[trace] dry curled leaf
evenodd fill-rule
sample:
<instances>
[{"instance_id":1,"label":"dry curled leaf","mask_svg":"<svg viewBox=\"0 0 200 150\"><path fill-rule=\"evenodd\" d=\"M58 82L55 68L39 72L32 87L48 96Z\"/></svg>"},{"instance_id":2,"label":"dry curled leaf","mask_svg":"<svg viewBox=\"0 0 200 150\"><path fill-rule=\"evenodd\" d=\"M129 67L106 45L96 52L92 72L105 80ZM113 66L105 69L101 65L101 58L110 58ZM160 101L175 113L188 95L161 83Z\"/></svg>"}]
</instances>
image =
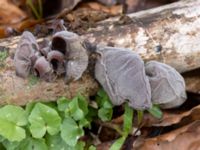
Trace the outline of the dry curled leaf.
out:
<instances>
[{"instance_id":1,"label":"dry curled leaf","mask_svg":"<svg viewBox=\"0 0 200 150\"><path fill-rule=\"evenodd\" d=\"M184 73L183 76L185 80L186 86L186 90L193 93L200 93L200 85L199 87L200 83L200 69L198 69L188 72Z\"/></svg>"},{"instance_id":2,"label":"dry curled leaf","mask_svg":"<svg viewBox=\"0 0 200 150\"><path fill-rule=\"evenodd\" d=\"M0 25L4 24L4 25L17 23L21 21L26 18L26 14L12 3L8 0L0 0Z\"/></svg>"},{"instance_id":3,"label":"dry curled leaf","mask_svg":"<svg viewBox=\"0 0 200 150\"><path fill-rule=\"evenodd\" d=\"M181 124L181 122L186 123L193 122L191 121L199 120L200 118L200 105L199 105L187 111L177 111L173 110L167 111L163 111L163 115L162 119L157 119L148 114L145 114L143 120L143 122L144 126L148 126L149 127L153 126L158 127L162 127L169 126L177 124Z\"/></svg>"},{"instance_id":4,"label":"dry curled leaf","mask_svg":"<svg viewBox=\"0 0 200 150\"><path fill-rule=\"evenodd\" d=\"M174 150L178 149L185 150L196 150L200 149L200 143L199 145L200 135L200 121L198 120L194 122L193 122L188 125L184 126L180 128L170 132L153 138L149 138L143 139L144 138L139 138L134 142L133 147L134 150L148 150L146 149L155 150Z\"/></svg>"},{"instance_id":5,"label":"dry curled leaf","mask_svg":"<svg viewBox=\"0 0 200 150\"><path fill-rule=\"evenodd\" d=\"M122 5L116 5L109 7L107 7L99 3L93 2L89 2L84 4L81 6L87 7L91 9L96 10L98 11L107 13L111 15L118 15L122 13Z\"/></svg>"}]
</instances>

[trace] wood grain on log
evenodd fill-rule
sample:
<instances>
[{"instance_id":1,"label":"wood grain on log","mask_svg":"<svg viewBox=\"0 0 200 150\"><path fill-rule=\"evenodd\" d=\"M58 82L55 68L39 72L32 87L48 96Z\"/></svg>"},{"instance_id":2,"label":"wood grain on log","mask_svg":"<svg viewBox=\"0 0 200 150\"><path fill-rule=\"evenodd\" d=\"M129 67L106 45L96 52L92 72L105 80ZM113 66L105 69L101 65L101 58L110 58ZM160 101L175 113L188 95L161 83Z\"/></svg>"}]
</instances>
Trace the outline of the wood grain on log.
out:
<instances>
[{"instance_id":1,"label":"wood grain on log","mask_svg":"<svg viewBox=\"0 0 200 150\"><path fill-rule=\"evenodd\" d=\"M200 28L200 0L187 0L178 2L168 5L132 14L128 15L131 18L119 20L119 18L114 18L101 22L94 28L89 29L81 38L89 40L91 42L106 45L113 45L113 46L130 48L140 54L145 61L152 60L157 60L168 64L175 68L181 73L195 69L200 67L200 34L198 31ZM98 84L96 82L89 74L85 74L82 79L69 85L64 84L63 79L59 79L53 83L49 83L42 81L30 86L28 79L24 80L16 76L14 70L12 57L20 37L14 37L0 40L0 46L9 49L9 56L5 62L6 66L0 69L0 104L5 104L9 103L19 105L23 105L30 101L40 100L45 101L49 101L56 100L59 96L65 96L71 98L79 92L87 93L86 95L94 94L98 88Z\"/></svg>"},{"instance_id":2,"label":"wood grain on log","mask_svg":"<svg viewBox=\"0 0 200 150\"><path fill-rule=\"evenodd\" d=\"M129 15L130 19L125 21L129 23L120 25L119 22L120 22L118 18L112 19L105 21L101 22L96 28L90 29L88 33L83 37L88 39L93 42L104 44L111 44L118 47L124 47L132 49L142 56L144 60L157 60L163 62L172 66L182 73L200 67L200 58L199 60L200 52L200 34L198 31L200 28L200 0L193 1L193 0L182 1L168 5L145 11L143 11ZM158 53L160 45L163 48Z\"/></svg>"}]
</instances>

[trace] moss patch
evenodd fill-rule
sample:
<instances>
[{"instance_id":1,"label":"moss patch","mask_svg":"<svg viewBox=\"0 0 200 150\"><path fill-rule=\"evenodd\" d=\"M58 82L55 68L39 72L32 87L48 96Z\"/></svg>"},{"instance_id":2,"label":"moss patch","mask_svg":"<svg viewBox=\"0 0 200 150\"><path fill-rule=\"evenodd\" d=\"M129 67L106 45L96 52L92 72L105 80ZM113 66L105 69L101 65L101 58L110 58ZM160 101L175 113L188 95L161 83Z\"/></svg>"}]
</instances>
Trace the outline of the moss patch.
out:
<instances>
[{"instance_id":1,"label":"moss patch","mask_svg":"<svg viewBox=\"0 0 200 150\"><path fill-rule=\"evenodd\" d=\"M6 58L8 57L8 53L7 50L0 50L0 68L6 67L4 66L6 65L5 62Z\"/></svg>"},{"instance_id":2,"label":"moss patch","mask_svg":"<svg viewBox=\"0 0 200 150\"><path fill-rule=\"evenodd\" d=\"M28 86L31 87L35 85L36 83L37 85L38 80L39 80L36 76L32 75L30 75L28 79Z\"/></svg>"}]
</instances>

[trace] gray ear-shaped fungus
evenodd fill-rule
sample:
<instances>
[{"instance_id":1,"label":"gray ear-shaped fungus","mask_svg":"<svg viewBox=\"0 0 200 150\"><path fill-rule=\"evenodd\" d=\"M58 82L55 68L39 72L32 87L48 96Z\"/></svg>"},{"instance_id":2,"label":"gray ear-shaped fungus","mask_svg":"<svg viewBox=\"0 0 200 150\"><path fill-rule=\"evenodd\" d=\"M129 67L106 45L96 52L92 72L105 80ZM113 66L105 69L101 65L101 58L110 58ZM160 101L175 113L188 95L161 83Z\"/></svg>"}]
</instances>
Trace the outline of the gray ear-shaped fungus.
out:
<instances>
[{"instance_id":1,"label":"gray ear-shaped fungus","mask_svg":"<svg viewBox=\"0 0 200 150\"><path fill-rule=\"evenodd\" d=\"M72 32L64 31L60 31L62 32L58 32L53 35L52 42L52 49L57 50L61 52L65 55L68 55L68 48L69 50L68 46L70 45L70 43L75 41L79 39L79 36L76 34Z\"/></svg>"},{"instance_id":2,"label":"gray ear-shaped fungus","mask_svg":"<svg viewBox=\"0 0 200 150\"><path fill-rule=\"evenodd\" d=\"M43 47L45 48L39 49L39 50L42 56L46 57L46 59L48 54L51 50L51 48L49 47Z\"/></svg>"},{"instance_id":3,"label":"gray ear-shaped fungus","mask_svg":"<svg viewBox=\"0 0 200 150\"><path fill-rule=\"evenodd\" d=\"M51 43L46 37L45 39L39 42L38 43L39 47L39 51L43 57L44 56L47 57L47 55L51 50L51 44L49 43Z\"/></svg>"},{"instance_id":4,"label":"gray ear-shaped fungus","mask_svg":"<svg viewBox=\"0 0 200 150\"><path fill-rule=\"evenodd\" d=\"M144 63L140 56L132 51L119 48L109 47L99 47L96 52L100 54L100 57L97 58L97 61L95 67L95 77L103 87L109 96L111 100L114 105L120 105L126 101L126 99L129 103L129 106L136 109L147 109L151 107L152 106L151 101L151 91L149 81L145 74Z\"/></svg>"},{"instance_id":5,"label":"gray ear-shaped fungus","mask_svg":"<svg viewBox=\"0 0 200 150\"><path fill-rule=\"evenodd\" d=\"M64 64L65 64L64 54L58 51L52 50L54 51L49 52L47 56L47 60L52 64L53 69L56 73L57 75L61 75L65 73L65 68Z\"/></svg>"},{"instance_id":6,"label":"gray ear-shaped fungus","mask_svg":"<svg viewBox=\"0 0 200 150\"><path fill-rule=\"evenodd\" d=\"M55 78L55 74L54 76L53 69L51 67L50 63L44 58L46 57L41 56L43 57L38 58L36 61L34 66L35 74L41 78L42 79L48 82L50 82L54 80Z\"/></svg>"},{"instance_id":7,"label":"gray ear-shaped fungus","mask_svg":"<svg viewBox=\"0 0 200 150\"><path fill-rule=\"evenodd\" d=\"M55 49L61 52L65 55L66 62L65 67L66 65L66 73L65 82L68 83L72 81L75 81L79 79L87 68L88 64L88 53L84 46L83 42L77 34L71 32L65 31L60 31L62 32L58 32L53 36L52 43L52 49Z\"/></svg>"},{"instance_id":8,"label":"gray ear-shaped fungus","mask_svg":"<svg viewBox=\"0 0 200 150\"><path fill-rule=\"evenodd\" d=\"M51 44L49 43L51 43L49 39L48 38L44 38L43 40L38 42L39 48L40 49L47 47L50 47Z\"/></svg>"},{"instance_id":9,"label":"gray ear-shaped fungus","mask_svg":"<svg viewBox=\"0 0 200 150\"><path fill-rule=\"evenodd\" d=\"M16 52L14 58L14 63L16 71L16 75L23 78L26 78L29 74L33 65L34 58L35 53L38 49L38 46L35 37L30 32L26 31L22 34L20 41L16 50Z\"/></svg>"},{"instance_id":10,"label":"gray ear-shaped fungus","mask_svg":"<svg viewBox=\"0 0 200 150\"><path fill-rule=\"evenodd\" d=\"M147 76L148 74L150 85L151 85L152 99L152 103L158 104L164 109L174 108L179 106L184 103L187 97L186 95L185 86L185 82L183 78L175 69L170 66L166 64L155 61L150 61L146 64L145 69Z\"/></svg>"},{"instance_id":11,"label":"gray ear-shaped fungus","mask_svg":"<svg viewBox=\"0 0 200 150\"><path fill-rule=\"evenodd\" d=\"M118 1L116 0L96 0L99 2L103 4L108 6L112 6L116 4Z\"/></svg>"},{"instance_id":12,"label":"gray ear-shaped fungus","mask_svg":"<svg viewBox=\"0 0 200 150\"><path fill-rule=\"evenodd\" d=\"M74 81L78 80L82 76L84 72L87 68L88 66L88 62L89 60L87 51L83 46L79 40L78 41L74 41L74 42L70 44L69 49L69 51L66 63L66 71L65 82L68 83L72 81Z\"/></svg>"}]
</instances>

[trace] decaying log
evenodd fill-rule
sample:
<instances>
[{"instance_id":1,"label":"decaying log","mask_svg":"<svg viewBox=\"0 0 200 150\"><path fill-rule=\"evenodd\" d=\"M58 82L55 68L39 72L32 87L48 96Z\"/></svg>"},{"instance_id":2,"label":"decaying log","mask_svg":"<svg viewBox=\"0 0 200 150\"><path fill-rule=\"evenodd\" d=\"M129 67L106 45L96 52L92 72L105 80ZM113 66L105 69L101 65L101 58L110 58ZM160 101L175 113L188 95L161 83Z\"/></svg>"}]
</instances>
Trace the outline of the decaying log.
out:
<instances>
[{"instance_id":1,"label":"decaying log","mask_svg":"<svg viewBox=\"0 0 200 150\"><path fill-rule=\"evenodd\" d=\"M200 34L198 31L200 27L200 0L192 1L194 0L186 0L153 9L136 13L130 15L130 19L126 19L122 21L128 22L127 24L119 25L120 22L118 18L105 21L101 23L95 28L90 30L87 35L84 35L84 38L86 38L93 42L104 44L110 44L119 47L124 47L132 49L142 56L144 60L157 60L163 62L172 66L182 73L200 67L200 58L199 60L200 53Z\"/></svg>"},{"instance_id":2,"label":"decaying log","mask_svg":"<svg viewBox=\"0 0 200 150\"><path fill-rule=\"evenodd\" d=\"M130 48L140 54L145 61L152 60L157 60L168 64L172 66L182 73L183 72L189 71L200 67L200 32L197 31L200 29L200 0L185 0L168 5L132 14L128 17L124 17L124 19L114 18L101 22L94 28L89 29L81 38L89 40L91 42L104 45L111 45L113 46ZM64 84L63 79L59 79L53 83L49 83L42 81L40 81L33 85L30 85L30 79L25 80L17 77L14 70L12 57L18 41L20 37L13 37L15 38L4 39L0 40L0 47L2 48L9 49L9 56L4 63L6 64L5 67L0 69L0 104L10 103L19 105L23 105L30 101L36 100L49 101L55 100L61 96L71 97L75 95L79 92L87 93L89 95L95 93L98 88L98 84L96 82L89 74L85 74L82 79L69 85Z\"/></svg>"}]
</instances>

